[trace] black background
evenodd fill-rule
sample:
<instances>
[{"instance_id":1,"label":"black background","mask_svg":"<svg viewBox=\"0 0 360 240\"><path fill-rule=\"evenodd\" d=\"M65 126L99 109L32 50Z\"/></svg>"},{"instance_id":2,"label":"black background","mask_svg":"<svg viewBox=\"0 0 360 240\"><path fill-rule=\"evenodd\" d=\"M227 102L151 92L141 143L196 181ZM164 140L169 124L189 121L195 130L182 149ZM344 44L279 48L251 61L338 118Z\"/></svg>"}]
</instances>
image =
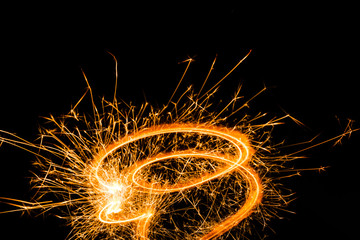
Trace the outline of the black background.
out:
<instances>
[{"instance_id":1,"label":"black background","mask_svg":"<svg viewBox=\"0 0 360 240\"><path fill-rule=\"evenodd\" d=\"M140 104L146 99L155 105L165 103L170 96L186 65L177 63L189 57L196 58L181 89L191 84L199 88L216 53L218 57L212 80L213 84L252 48L252 53L248 58L225 83L219 99L228 100L235 88L242 82L242 94L248 99L262 89L265 84L269 89L252 102L250 107L253 112L269 112L270 116L282 116L281 107L308 126L301 129L291 122L274 131L274 140L292 143L304 141L320 133L319 140L330 138L341 133L349 119L355 120L354 128L359 127L358 88L359 40L353 6L321 6L307 5L262 7L258 6L237 6L224 4L224 6L145 6L132 8L128 6L102 6L93 12L83 8L39 6L45 11L36 10L34 6L11 6L3 21L0 74L0 129L15 133L29 140L36 139L38 126L43 122L38 116L59 115L68 112L81 96L86 88L80 68L86 72L96 96L112 97L114 82L114 61L106 51L112 52L119 60L119 81L118 96L125 100ZM295 163L298 168L329 166L326 172L309 171L285 183L296 192L296 200L287 208L297 214L280 213L284 220L274 220L268 223L275 233L268 229L263 233L273 239L356 239L359 211L357 186L359 163L357 151L360 141L359 133L354 133L350 139L344 139L342 146L332 147L332 142L303 153L307 158ZM33 214L0 214L2 239L64 239L69 229L63 226L63 222L51 216L33 218ZM0 196L27 200L32 156L19 149L3 145L0 149ZM1 210L8 210L8 206L1 204ZM335 116L340 119L340 125Z\"/></svg>"}]
</instances>

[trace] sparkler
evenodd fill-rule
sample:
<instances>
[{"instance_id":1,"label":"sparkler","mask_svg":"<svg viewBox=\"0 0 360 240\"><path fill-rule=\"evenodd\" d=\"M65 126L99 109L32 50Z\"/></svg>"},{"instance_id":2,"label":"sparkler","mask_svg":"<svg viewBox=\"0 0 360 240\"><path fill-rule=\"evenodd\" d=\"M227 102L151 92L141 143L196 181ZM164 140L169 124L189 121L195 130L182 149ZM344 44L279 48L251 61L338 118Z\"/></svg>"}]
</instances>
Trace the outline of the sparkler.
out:
<instances>
[{"instance_id":1,"label":"sparkler","mask_svg":"<svg viewBox=\"0 0 360 240\"><path fill-rule=\"evenodd\" d=\"M262 124L255 123L266 115L259 114L252 118L247 116L231 121L231 117L247 106L252 99L262 92L265 88L237 107L239 99L240 87L225 107L217 111L212 111L211 101L221 82L229 76L249 55L251 51L205 93L201 94L216 62L215 58L199 92L195 93L190 87L174 102L174 97L193 60L186 60L186 68L175 90L166 105L161 108L156 109L145 103L138 107L117 100L117 71L114 97L112 102L102 99L100 109L95 103L93 92L84 73L88 89L69 113L60 118L50 117L46 118L54 128L41 128L39 143L32 143L11 133L0 130L5 137L0 137L1 141L32 152L37 159L34 164L39 170L31 180L36 191L34 200L30 202L7 198L0 198L17 208L6 212L41 209L44 213L55 208L61 210L57 216L67 219L73 229L68 239L94 239L98 237L105 239L215 239L221 237L232 237L238 240L248 228L247 224L250 219L260 218L265 225L265 220L277 214L277 209L288 202L269 174L282 172L283 163L298 157L293 155L281 156L272 153L276 146L270 146L271 129L283 119L288 118L300 123L288 114L282 117L272 119ZM91 98L93 115L81 115L76 109L89 92Z\"/></svg>"}]
</instances>

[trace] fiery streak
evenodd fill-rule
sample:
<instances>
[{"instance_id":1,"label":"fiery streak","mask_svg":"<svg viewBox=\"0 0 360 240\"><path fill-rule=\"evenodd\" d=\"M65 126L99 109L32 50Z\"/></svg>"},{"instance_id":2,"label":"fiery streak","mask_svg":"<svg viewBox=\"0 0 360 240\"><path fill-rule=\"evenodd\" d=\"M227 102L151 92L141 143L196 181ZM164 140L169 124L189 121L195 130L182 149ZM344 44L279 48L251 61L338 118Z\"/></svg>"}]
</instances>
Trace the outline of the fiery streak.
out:
<instances>
[{"instance_id":1,"label":"fiery streak","mask_svg":"<svg viewBox=\"0 0 360 240\"><path fill-rule=\"evenodd\" d=\"M172 101L193 59L186 60L186 68L179 82L166 105L159 109L152 108L148 103L141 105L139 109L126 103L118 103L116 96L117 78L117 62L115 56L110 53L116 64L116 82L113 102L102 100L100 109L96 106L92 90L84 72L88 89L67 115L57 119L52 116L46 118L55 128L41 128L40 143L32 143L11 133L0 130L6 137L0 137L0 141L24 149L38 158L34 164L39 170L32 180L36 192L34 201L30 202L4 197L0 198L8 204L17 208L5 212L24 211L39 209L45 212L54 208L60 209L67 208L57 216L67 219L73 230L70 239L93 239L100 237L107 239L215 239L229 232L234 228L242 230L234 238L239 239L246 230L246 221L257 216L263 221L278 214L276 210L287 204L286 197L268 175L272 173L284 172L283 163L298 158L293 156L300 151L284 156L271 154L275 147L269 144L272 128L285 118L289 118L300 124L298 120L288 115L259 124L255 123L266 115L259 114L252 118L245 116L232 122L228 119L247 106L262 90L238 107L240 87L232 99L221 110L212 110L211 99L216 92L220 83L230 75L250 53L242 59L213 86L201 95L216 62L215 58L200 90L196 95L190 87L174 102ZM89 91L94 115L80 115L76 110ZM345 133L328 141L340 139L354 131L349 123ZM278 179L294 175L290 172L289 176L278 176ZM182 100L186 95L189 100Z\"/></svg>"},{"instance_id":2,"label":"fiery streak","mask_svg":"<svg viewBox=\"0 0 360 240\"><path fill-rule=\"evenodd\" d=\"M217 225L207 234L199 239L211 239L219 236L230 229L248 216L261 200L261 193L262 191L261 182L256 172L252 170L248 163L251 158L251 154L252 150L246 138L242 133L225 128L210 126L204 126L192 124L169 124L165 125L161 125L139 131L125 137L110 145L93 160L94 170L90 177L93 181L98 183L111 192L121 192L123 187L117 189L110 183L105 182L98 173L105 158L118 149L132 142L153 136L172 133L193 133L207 135L211 135L226 140L235 146L237 150L235 154L220 154L207 151L187 150L189 151L177 151L164 154L159 154L150 158L137 162L134 166L130 166L130 170L126 169L124 174L119 174L129 179L128 187L135 191L145 192L151 194L164 194L186 190L200 185L234 171L238 171L249 183L249 191L247 199L242 207L233 215ZM211 159L225 164L225 166L210 174L206 173L195 179L191 179L186 183L162 186L144 181L138 176L140 171L147 166L156 162L171 159L183 158L186 157L192 157L201 159ZM138 221L138 228L145 229L149 221L144 219L150 219L152 216L148 209L139 212L133 217L125 219L121 216L113 218L111 216L114 212L117 213L121 211L121 197L116 197L99 212L99 220L105 223L121 224ZM156 211L151 209L150 212Z\"/></svg>"}]
</instances>

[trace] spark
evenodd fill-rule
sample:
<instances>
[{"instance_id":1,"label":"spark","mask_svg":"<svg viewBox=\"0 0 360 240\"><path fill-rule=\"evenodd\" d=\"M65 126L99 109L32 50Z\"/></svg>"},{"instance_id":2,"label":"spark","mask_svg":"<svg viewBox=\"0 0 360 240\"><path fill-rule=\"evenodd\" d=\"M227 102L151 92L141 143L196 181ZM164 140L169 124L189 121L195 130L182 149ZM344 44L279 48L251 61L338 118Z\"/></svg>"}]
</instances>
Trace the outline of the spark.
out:
<instances>
[{"instance_id":1,"label":"spark","mask_svg":"<svg viewBox=\"0 0 360 240\"><path fill-rule=\"evenodd\" d=\"M200 89L197 93L190 86L175 102L173 100L194 59L190 58L184 61L186 67L182 76L166 105L157 109L146 103L138 107L117 99L118 74L116 57L110 53L115 62L115 90L112 102L101 99L101 108L96 105L92 89L84 71L82 72L88 88L68 114L58 118L52 116L44 118L54 127L40 128L40 143L32 143L12 133L1 130L0 143L6 143L28 151L38 159L34 163L37 171L31 181L36 192L33 201L26 201L5 197L0 199L15 208L1 213L32 211L38 209L44 212L57 209L59 217L67 220L72 229L69 239L137 239L141 240L156 239L214 239L227 234L238 239L248 232L247 222L257 218L264 222L277 214L277 210L290 202L271 176L272 173L281 174L286 171L288 175L277 176L277 180L299 174L300 170L287 171L284 167L284 163L299 158L294 155L320 144L342 138L354 131L349 121L344 134L284 156L274 154L276 146L270 144L271 129L286 117L302 127L302 123L287 113L283 117L271 119L264 123L256 123L267 115L259 114L252 118L246 115L242 119L229 120L242 109L249 106L250 102L266 89L266 87L238 106L240 86L233 98L221 109L215 109L211 101L220 85L249 55L251 50L217 82L206 91L205 86L217 60L216 56ZM77 110L89 92L92 108L92 115L80 114ZM315 170L324 170L325 166Z\"/></svg>"}]
</instances>

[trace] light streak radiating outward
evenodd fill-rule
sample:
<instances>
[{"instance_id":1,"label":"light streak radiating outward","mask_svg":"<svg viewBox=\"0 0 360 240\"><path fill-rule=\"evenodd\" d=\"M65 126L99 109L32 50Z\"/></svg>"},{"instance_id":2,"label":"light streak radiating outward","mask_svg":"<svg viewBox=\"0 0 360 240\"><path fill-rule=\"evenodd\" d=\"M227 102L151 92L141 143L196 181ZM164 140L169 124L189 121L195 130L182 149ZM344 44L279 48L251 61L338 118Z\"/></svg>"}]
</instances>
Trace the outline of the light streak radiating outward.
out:
<instances>
[{"instance_id":1,"label":"light streak radiating outward","mask_svg":"<svg viewBox=\"0 0 360 240\"><path fill-rule=\"evenodd\" d=\"M190 87L176 99L176 94L194 59L185 60L186 68L167 104L157 109L146 103L137 107L124 102L118 102L116 91L118 80L116 57L110 53L116 64L114 101L101 100L101 109L97 106L88 80L84 74L88 89L67 115L57 118L51 116L45 119L52 124L51 128L40 128L40 143L32 143L12 133L0 130L0 141L23 149L33 154L37 159L34 163L38 170L32 179L35 195L32 202L3 197L0 199L17 208L6 212L26 211L39 209L43 212L58 209L57 216L66 219L72 228L69 239L192 239L214 239L218 238L239 239L250 233L249 229L250 223L256 220L265 226L267 219L278 215L278 211L286 205L289 199L276 182L274 175L279 179L293 175L290 170L284 177L284 163L298 158L293 154L282 156L277 153L276 146L270 144L271 130L285 118L300 122L288 114L259 123L267 114L259 114L253 117L244 114L239 119L239 111L249 106L249 102L265 89L261 90L248 100L240 104L240 87L224 107L215 106L212 101L221 83L247 58L251 51L208 90L204 87L208 80L216 62L215 58L198 93ZM76 110L89 92L93 115L82 115ZM328 141L339 139L353 131L350 126L345 133Z\"/></svg>"},{"instance_id":2,"label":"light streak radiating outward","mask_svg":"<svg viewBox=\"0 0 360 240\"><path fill-rule=\"evenodd\" d=\"M221 154L195 150L175 151L165 154L160 154L141 161L130 167L123 176L127 176L130 180L128 184L132 184L131 188L135 191L145 192L151 194L162 194L181 191L198 186L233 171L237 171L249 182L249 192L246 200L244 204L238 211L221 223L213 227L212 231L200 239L211 239L221 235L248 216L261 199L261 182L257 174L251 168L247 163L251 157L251 148L245 136L239 132L224 128L209 126L204 126L193 124L168 124L166 125L160 125L139 131L134 134L129 135L110 145L96 157L94 163L95 167L94 174L91 178L95 178L104 188L110 189L114 186L108 184L102 180L98 173L104 159L113 152L122 147L132 142L153 136L172 133L193 133L213 136L224 139L234 145L237 150L235 154ZM155 184L144 181L141 182L141 177L137 176L139 171L146 166L156 162L169 159L190 158L211 159L219 162L224 163L224 167L219 169L211 174L206 173L201 175L197 178L191 179L186 183L162 186L158 186ZM156 209L146 209L145 212L140 211L137 216L126 219L115 217L111 217L112 212L121 212L120 203L111 202L102 209L99 214L100 221L107 223L123 223L135 221L139 221L145 218L151 218L152 212ZM145 229L144 225L146 222L138 225L140 229ZM146 233L142 233L141 236L146 236ZM114 210L114 205L118 206Z\"/></svg>"}]
</instances>

